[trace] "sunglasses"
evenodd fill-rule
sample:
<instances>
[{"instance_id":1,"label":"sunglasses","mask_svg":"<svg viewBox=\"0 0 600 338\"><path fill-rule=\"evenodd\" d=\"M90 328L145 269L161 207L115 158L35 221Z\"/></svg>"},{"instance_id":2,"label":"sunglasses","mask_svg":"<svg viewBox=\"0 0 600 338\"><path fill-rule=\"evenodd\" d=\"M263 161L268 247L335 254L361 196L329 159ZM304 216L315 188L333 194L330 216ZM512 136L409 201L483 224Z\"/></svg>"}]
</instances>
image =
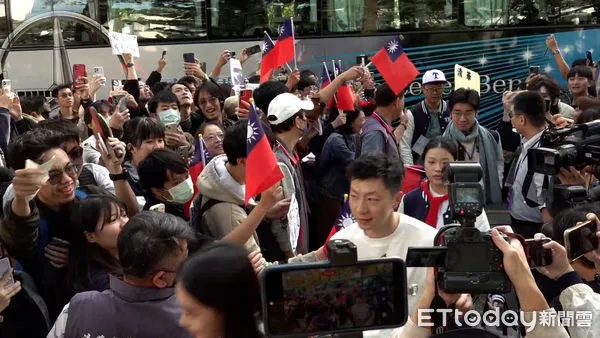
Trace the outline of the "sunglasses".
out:
<instances>
[{"instance_id":1,"label":"sunglasses","mask_svg":"<svg viewBox=\"0 0 600 338\"><path fill-rule=\"evenodd\" d=\"M68 163L62 170L54 169L49 171L48 174L49 178L47 182L52 185L56 185L60 183L61 182L63 177L63 173L72 178L77 175L77 170L76 166L71 163Z\"/></svg>"}]
</instances>

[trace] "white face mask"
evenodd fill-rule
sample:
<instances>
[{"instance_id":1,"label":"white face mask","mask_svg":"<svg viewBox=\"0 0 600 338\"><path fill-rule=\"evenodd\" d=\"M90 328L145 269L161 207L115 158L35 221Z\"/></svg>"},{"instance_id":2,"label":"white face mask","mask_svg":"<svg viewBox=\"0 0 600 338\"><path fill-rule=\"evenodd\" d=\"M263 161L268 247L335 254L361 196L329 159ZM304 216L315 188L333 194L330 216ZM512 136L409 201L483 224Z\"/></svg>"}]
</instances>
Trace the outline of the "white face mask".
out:
<instances>
[{"instance_id":1,"label":"white face mask","mask_svg":"<svg viewBox=\"0 0 600 338\"><path fill-rule=\"evenodd\" d=\"M173 108L167 110L159 112L159 118L161 122L165 125L174 124L179 124L181 119L179 111Z\"/></svg>"},{"instance_id":2,"label":"white face mask","mask_svg":"<svg viewBox=\"0 0 600 338\"><path fill-rule=\"evenodd\" d=\"M179 204L183 204L189 201L193 196L194 192L193 185L191 177L188 177L187 179L174 187L168 190L168 191L171 196L170 202L178 203Z\"/></svg>"}]
</instances>

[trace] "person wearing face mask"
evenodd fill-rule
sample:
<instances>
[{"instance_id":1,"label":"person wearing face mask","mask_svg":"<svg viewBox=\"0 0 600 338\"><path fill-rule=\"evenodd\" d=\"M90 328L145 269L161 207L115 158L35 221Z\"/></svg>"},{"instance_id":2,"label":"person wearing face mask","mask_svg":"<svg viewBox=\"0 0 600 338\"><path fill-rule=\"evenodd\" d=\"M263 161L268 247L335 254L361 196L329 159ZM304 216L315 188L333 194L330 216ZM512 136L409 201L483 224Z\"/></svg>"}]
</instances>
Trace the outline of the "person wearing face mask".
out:
<instances>
[{"instance_id":1,"label":"person wearing face mask","mask_svg":"<svg viewBox=\"0 0 600 338\"><path fill-rule=\"evenodd\" d=\"M309 245L308 240L309 236L308 203L300 159L295 149L307 126L307 120L306 113L314 109L313 101L303 101L295 95L290 93L284 93L275 97L268 106L267 118L276 137L275 154L279 163L291 173L289 176L284 173L283 187L288 186L294 187L293 191L288 192L284 197L290 199L289 211L286 219L272 222L272 231L279 244L281 251L285 253L287 257L293 257L296 253L307 253Z\"/></svg>"},{"instance_id":2,"label":"person wearing face mask","mask_svg":"<svg viewBox=\"0 0 600 338\"><path fill-rule=\"evenodd\" d=\"M189 158L193 153L194 138L189 132L185 132L181 124L182 118L181 110L185 109L184 105L180 104L181 100L173 93L167 90L163 90L156 95L149 106L149 110L152 117L158 119L165 127L165 146L176 151L184 158ZM182 91L182 95L186 96Z\"/></svg>"},{"instance_id":3,"label":"person wearing face mask","mask_svg":"<svg viewBox=\"0 0 600 338\"><path fill-rule=\"evenodd\" d=\"M54 338L107 337L160 337L187 338L190 334L178 324L181 314L181 308L176 298L174 289L177 272L188 256L188 244L194 241L193 231L184 221L172 215L158 212L145 211L131 218L122 229L117 240L117 250L123 273L122 278L111 275L109 283L111 288L102 292L92 291L76 294L64 308L47 337Z\"/></svg>"},{"instance_id":4,"label":"person wearing face mask","mask_svg":"<svg viewBox=\"0 0 600 338\"><path fill-rule=\"evenodd\" d=\"M145 191L145 195L146 203L142 209L147 210L152 206L160 203L164 203L166 212L185 219L190 219L184 215L184 204L192 199L194 191L188 165L184 159L176 153L168 149L159 149L150 153L140 164L138 170L141 184Z\"/></svg>"}]
</instances>

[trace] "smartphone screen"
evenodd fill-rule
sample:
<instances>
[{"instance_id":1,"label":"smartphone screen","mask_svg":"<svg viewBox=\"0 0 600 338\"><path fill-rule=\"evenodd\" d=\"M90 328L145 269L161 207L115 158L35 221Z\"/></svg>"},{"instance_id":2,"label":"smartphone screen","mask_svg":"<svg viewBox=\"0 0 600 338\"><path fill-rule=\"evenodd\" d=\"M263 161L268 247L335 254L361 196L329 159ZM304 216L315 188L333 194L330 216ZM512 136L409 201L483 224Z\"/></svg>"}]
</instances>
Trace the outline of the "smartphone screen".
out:
<instances>
[{"instance_id":1,"label":"smartphone screen","mask_svg":"<svg viewBox=\"0 0 600 338\"><path fill-rule=\"evenodd\" d=\"M539 74L540 68L539 66L530 66L530 73L533 74Z\"/></svg>"},{"instance_id":2,"label":"smartphone screen","mask_svg":"<svg viewBox=\"0 0 600 338\"><path fill-rule=\"evenodd\" d=\"M194 53L184 53L183 55L183 59L185 63L195 63L195 57Z\"/></svg>"},{"instance_id":3,"label":"smartphone screen","mask_svg":"<svg viewBox=\"0 0 600 338\"><path fill-rule=\"evenodd\" d=\"M261 45L256 45L246 48L246 54L249 56L256 54L261 52L262 50L260 46Z\"/></svg>"},{"instance_id":4,"label":"smartphone screen","mask_svg":"<svg viewBox=\"0 0 600 338\"><path fill-rule=\"evenodd\" d=\"M165 213L165 204L161 203L154 205L149 208L149 211L154 211L158 212Z\"/></svg>"},{"instance_id":5,"label":"smartphone screen","mask_svg":"<svg viewBox=\"0 0 600 338\"><path fill-rule=\"evenodd\" d=\"M395 258L385 258L376 260L360 261L356 265L333 266L329 263L296 265L283 265L269 268L262 274L263 281L261 285L266 317L265 326L268 336L283 337L298 335L319 335L333 332L340 333L353 330L367 330L404 325L408 316L407 303L406 268L402 260Z\"/></svg>"},{"instance_id":6,"label":"smartphone screen","mask_svg":"<svg viewBox=\"0 0 600 338\"><path fill-rule=\"evenodd\" d=\"M86 66L83 64L74 64L73 67L73 81L75 89L80 87L82 83L80 79L82 78L86 78L87 77L87 73Z\"/></svg>"},{"instance_id":7,"label":"smartphone screen","mask_svg":"<svg viewBox=\"0 0 600 338\"><path fill-rule=\"evenodd\" d=\"M568 258L573 261L587 253L598 248L598 238L596 237L597 227L595 223L588 221L577 226L567 229L564 233L565 246L567 251Z\"/></svg>"},{"instance_id":8,"label":"smartphone screen","mask_svg":"<svg viewBox=\"0 0 600 338\"><path fill-rule=\"evenodd\" d=\"M123 86L121 80L112 80L112 91L119 91L123 89Z\"/></svg>"},{"instance_id":9,"label":"smartphone screen","mask_svg":"<svg viewBox=\"0 0 600 338\"><path fill-rule=\"evenodd\" d=\"M0 259L0 277L4 276L5 273L9 272L11 268L10 260L8 257L4 257ZM13 275L11 274L6 285L7 286L11 285L15 283Z\"/></svg>"},{"instance_id":10,"label":"smartphone screen","mask_svg":"<svg viewBox=\"0 0 600 338\"><path fill-rule=\"evenodd\" d=\"M530 268L540 267L545 266L552 264L552 251L543 247L543 244L547 243L551 241L548 237L540 240L530 239L525 240L526 247L526 251L528 256L528 260Z\"/></svg>"},{"instance_id":11,"label":"smartphone screen","mask_svg":"<svg viewBox=\"0 0 600 338\"><path fill-rule=\"evenodd\" d=\"M240 91L240 101L250 102L250 98L251 99L253 94L253 90L251 89L244 89Z\"/></svg>"},{"instance_id":12,"label":"smartphone screen","mask_svg":"<svg viewBox=\"0 0 600 338\"><path fill-rule=\"evenodd\" d=\"M2 83L2 88L4 92L10 92L12 91L11 80L7 79L3 79L1 85Z\"/></svg>"}]
</instances>

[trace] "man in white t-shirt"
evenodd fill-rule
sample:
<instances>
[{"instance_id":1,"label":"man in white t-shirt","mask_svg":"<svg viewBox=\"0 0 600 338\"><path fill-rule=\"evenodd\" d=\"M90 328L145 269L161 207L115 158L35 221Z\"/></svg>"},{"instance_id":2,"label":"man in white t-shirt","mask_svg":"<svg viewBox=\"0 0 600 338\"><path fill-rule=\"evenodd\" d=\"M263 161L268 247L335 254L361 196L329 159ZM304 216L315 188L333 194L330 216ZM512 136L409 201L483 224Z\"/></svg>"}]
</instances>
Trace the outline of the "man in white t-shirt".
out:
<instances>
[{"instance_id":1,"label":"man in white t-shirt","mask_svg":"<svg viewBox=\"0 0 600 338\"><path fill-rule=\"evenodd\" d=\"M424 223L414 218L395 212L395 208L400 202L402 195L400 191L403 173L403 166L399 160L386 157L383 153L377 152L363 155L349 166L350 187L349 202L352 213L356 219L355 223L337 232L331 239L347 239L356 245L359 260L387 257L398 257L405 259L409 247L432 246L436 230ZM408 287L424 285L427 269L421 268L407 268L407 283ZM290 258L289 263L322 261L327 259L326 254L322 248L306 255ZM417 295L408 295L409 314L413 311L422 290L418 289Z\"/></svg>"}]
</instances>

